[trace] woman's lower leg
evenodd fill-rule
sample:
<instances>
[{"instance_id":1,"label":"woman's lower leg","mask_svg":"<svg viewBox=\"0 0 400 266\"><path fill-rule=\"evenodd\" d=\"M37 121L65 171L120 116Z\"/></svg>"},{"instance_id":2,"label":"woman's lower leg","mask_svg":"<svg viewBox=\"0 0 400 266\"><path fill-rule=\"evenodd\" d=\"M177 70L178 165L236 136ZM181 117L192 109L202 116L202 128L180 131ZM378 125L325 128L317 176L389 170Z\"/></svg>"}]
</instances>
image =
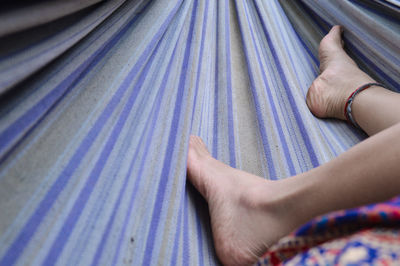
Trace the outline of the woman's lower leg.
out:
<instances>
[{"instance_id":1,"label":"woman's lower leg","mask_svg":"<svg viewBox=\"0 0 400 266\"><path fill-rule=\"evenodd\" d=\"M384 200L400 193L400 143L398 139L400 131L397 102L399 97L377 87L372 87L356 96L353 105L355 119L367 133L373 136L328 163L300 175L278 181L270 181L230 167L212 158L200 138L191 135L188 156L188 178L208 202L214 241L217 253L224 265L245 265L253 263L268 247L303 223L316 216L327 212ZM340 29L335 27L322 42L320 48L321 74L312 85L307 96L307 103L313 113L320 117L332 117L344 119L344 104L346 99L357 87L375 81L360 70L341 48ZM371 107L378 98L381 103L375 103L378 109L374 111Z\"/></svg>"}]
</instances>

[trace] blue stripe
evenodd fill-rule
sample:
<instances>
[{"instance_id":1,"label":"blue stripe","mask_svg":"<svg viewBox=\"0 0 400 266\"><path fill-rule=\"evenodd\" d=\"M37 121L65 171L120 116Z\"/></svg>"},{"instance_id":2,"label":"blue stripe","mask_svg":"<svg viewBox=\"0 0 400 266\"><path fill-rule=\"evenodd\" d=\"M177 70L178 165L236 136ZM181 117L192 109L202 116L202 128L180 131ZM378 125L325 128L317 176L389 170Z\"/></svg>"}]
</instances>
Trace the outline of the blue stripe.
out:
<instances>
[{"instance_id":1,"label":"blue stripe","mask_svg":"<svg viewBox=\"0 0 400 266\"><path fill-rule=\"evenodd\" d=\"M81 144L68 164L39 205L35 212L28 221L17 238L10 247L0 264L13 265L25 247L29 242L32 236L57 198L59 194L67 184L70 177L78 166L98 135L101 130L117 106L120 100L143 63L146 55L152 51L151 47L156 44L157 37L161 35L168 23L168 19L164 24L165 26L160 29L149 46L138 61L131 70L126 78L104 110Z\"/></svg>"},{"instance_id":2,"label":"blue stripe","mask_svg":"<svg viewBox=\"0 0 400 266\"><path fill-rule=\"evenodd\" d=\"M283 69L280 62L276 52L275 46L270 37L266 26L263 20L260 20L263 26L263 30L269 46L270 50L272 54L282 82L285 89L291 106L294 113L295 118L301 134L302 134L307 150L309 154L312 165L315 167L319 165L319 163L310 139L301 117L294 98L292 94ZM295 174L293 165L289 165L291 175ZM285 149L285 155L290 158L286 152L287 146ZM256 8L258 15L260 15L258 8ZM281 140L285 147L286 142ZM292 162L292 159L287 161ZM281 130L280 133L281 135Z\"/></svg>"},{"instance_id":3,"label":"blue stripe","mask_svg":"<svg viewBox=\"0 0 400 266\"><path fill-rule=\"evenodd\" d=\"M214 111L213 132L213 139L212 137L213 143L212 154L214 158L219 158L218 155L218 131L219 119L218 110L219 100L218 102L219 94L219 84L218 80L219 64L218 56L219 52L218 41L219 31L219 14L218 16L219 10L219 1L216 1L216 7L217 11L216 20L216 41L215 45L216 49L215 66L215 80L214 101Z\"/></svg>"},{"instance_id":4,"label":"blue stripe","mask_svg":"<svg viewBox=\"0 0 400 266\"><path fill-rule=\"evenodd\" d=\"M13 144L14 148L24 139L22 138L16 140L16 138L22 135L27 136L59 102L62 98L66 96L74 85L84 78L86 74L96 66L101 60L116 44L136 21L138 17L134 16L122 29L118 31L112 36L98 49L74 71L36 104L3 131L0 135L0 165L7 157L7 156L12 150L5 154L9 148L9 146ZM27 129L26 133L22 132Z\"/></svg>"},{"instance_id":5,"label":"blue stripe","mask_svg":"<svg viewBox=\"0 0 400 266\"><path fill-rule=\"evenodd\" d=\"M230 161L230 165L235 168L237 164L236 162L235 147L234 130L234 126L232 100L232 91L231 68L231 63L230 40L229 16L229 0L225 0L225 44L226 56L225 54L226 60L226 68L227 94L228 130L229 147Z\"/></svg>"},{"instance_id":6,"label":"blue stripe","mask_svg":"<svg viewBox=\"0 0 400 266\"><path fill-rule=\"evenodd\" d=\"M177 130L178 129L183 101L184 87L186 79L185 71L188 67L188 61L192 43L194 23L196 16L197 5L194 6L191 16L190 28L186 45L184 60L182 65L180 78L174 111L173 114L173 119L171 125L166 153L164 158L166 158L163 165L160 182L158 184L156 200L153 211L149 234L146 245L145 254L143 262L147 264L151 262L154 243L161 213L159 210L161 210L163 203L171 165L171 160L174 150L176 140Z\"/></svg>"}]
</instances>

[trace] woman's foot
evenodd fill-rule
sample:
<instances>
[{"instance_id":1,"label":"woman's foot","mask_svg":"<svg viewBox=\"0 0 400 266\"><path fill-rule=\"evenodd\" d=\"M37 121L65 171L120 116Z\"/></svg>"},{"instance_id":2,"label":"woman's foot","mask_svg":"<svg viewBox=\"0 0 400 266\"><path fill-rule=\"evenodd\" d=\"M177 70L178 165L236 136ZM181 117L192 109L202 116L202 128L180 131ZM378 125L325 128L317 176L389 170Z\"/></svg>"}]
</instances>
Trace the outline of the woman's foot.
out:
<instances>
[{"instance_id":1,"label":"woman's foot","mask_svg":"<svg viewBox=\"0 0 400 266\"><path fill-rule=\"evenodd\" d=\"M307 208L299 209L298 198L300 187L310 178L300 179L285 179L281 181L268 181L256 176L230 167L212 158L205 145L199 137L191 136L189 145L188 158L188 178L207 201L209 206L214 243L218 257L224 265L248 265L253 263L275 242L317 214L309 212ZM312 84L307 95L307 104L313 114L321 118L328 117L345 119L343 111L346 99L356 88L365 83L375 81L359 69L355 63L343 50L341 36L341 30L340 26L335 26L325 38L321 41L319 53L321 64L320 68L321 74Z\"/></svg>"},{"instance_id":2,"label":"woman's foot","mask_svg":"<svg viewBox=\"0 0 400 266\"><path fill-rule=\"evenodd\" d=\"M212 158L205 145L199 137L191 136L189 144L188 159L188 178L208 202L214 241L217 254L224 265L249 265L253 263L275 242L292 231L302 222L293 217L293 212L289 211L290 206L285 204L289 198L285 196L286 187L282 186L280 181L269 181L248 173L230 167Z\"/></svg>"},{"instance_id":3,"label":"woman's foot","mask_svg":"<svg viewBox=\"0 0 400 266\"><path fill-rule=\"evenodd\" d=\"M308 91L306 101L309 108L312 113L319 118L336 118L345 120L344 111L344 107L347 99L353 91L362 85L371 82L375 82L372 78L359 69L355 62L349 57L343 49L343 42L341 36L342 30L341 26L334 26L326 36L322 40L319 47L320 69L321 73L313 82Z\"/></svg>"}]
</instances>

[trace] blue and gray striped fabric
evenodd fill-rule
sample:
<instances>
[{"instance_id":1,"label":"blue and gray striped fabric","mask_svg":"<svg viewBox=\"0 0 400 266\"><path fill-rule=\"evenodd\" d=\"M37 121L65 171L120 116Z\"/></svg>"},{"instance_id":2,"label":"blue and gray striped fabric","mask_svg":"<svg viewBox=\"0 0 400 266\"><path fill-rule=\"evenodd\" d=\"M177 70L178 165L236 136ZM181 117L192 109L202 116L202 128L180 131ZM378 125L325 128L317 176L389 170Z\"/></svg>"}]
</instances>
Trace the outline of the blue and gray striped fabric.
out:
<instances>
[{"instance_id":1,"label":"blue and gray striped fabric","mask_svg":"<svg viewBox=\"0 0 400 266\"><path fill-rule=\"evenodd\" d=\"M270 179L281 179L310 169L330 160L364 138L362 134L341 121L317 119L311 115L305 103L307 89L318 74L317 50L319 41L332 24L344 25L346 46L349 52L365 70L393 90L398 90L400 82L400 5L398 1L352 1L308 0L298 1L256 0L252 1L164 0L150 1L144 0L74 1L67 5L57 1L39 1L28 9L18 6L0 14L0 265L122 265L203 265L218 264L212 243L207 206L202 198L186 181L186 159L189 134L194 134L202 137L215 157L233 166Z\"/></svg>"}]
</instances>

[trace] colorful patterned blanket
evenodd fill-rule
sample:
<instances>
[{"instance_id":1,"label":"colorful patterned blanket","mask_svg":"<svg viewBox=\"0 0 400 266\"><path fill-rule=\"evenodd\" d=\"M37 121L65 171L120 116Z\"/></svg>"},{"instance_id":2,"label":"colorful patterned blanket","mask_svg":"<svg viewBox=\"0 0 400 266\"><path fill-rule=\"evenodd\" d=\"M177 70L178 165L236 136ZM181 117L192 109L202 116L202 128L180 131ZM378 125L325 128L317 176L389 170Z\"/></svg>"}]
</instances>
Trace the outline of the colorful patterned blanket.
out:
<instances>
[{"instance_id":1,"label":"colorful patterned blanket","mask_svg":"<svg viewBox=\"0 0 400 266\"><path fill-rule=\"evenodd\" d=\"M366 263L369 265L392 265L400 260L400 196L389 201L331 213L316 218L304 225L289 236L284 238L271 248L259 261L259 265L277 265L281 264L294 265L359 265Z\"/></svg>"}]
</instances>

